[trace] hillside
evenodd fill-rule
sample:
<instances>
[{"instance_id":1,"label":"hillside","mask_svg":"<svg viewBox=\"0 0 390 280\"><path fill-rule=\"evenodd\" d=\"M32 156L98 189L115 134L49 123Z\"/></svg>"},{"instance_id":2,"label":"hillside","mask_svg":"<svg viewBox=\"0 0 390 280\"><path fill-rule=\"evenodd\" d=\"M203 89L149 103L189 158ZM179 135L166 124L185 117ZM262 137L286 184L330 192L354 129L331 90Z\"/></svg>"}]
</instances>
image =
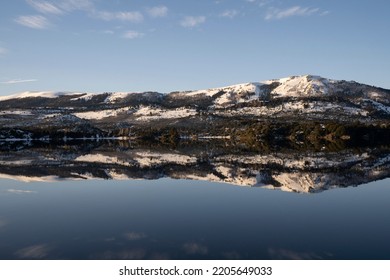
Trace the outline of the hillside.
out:
<instances>
[{"instance_id":1,"label":"hillside","mask_svg":"<svg viewBox=\"0 0 390 280\"><path fill-rule=\"evenodd\" d=\"M296 138L303 133L305 137L333 138L338 135L329 126L339 130L338 136L347 138L360 133L362 128L370 129L366 134L376 133L380 130L388 130L390 122L390 90L352 82L327 79L317 76L305 75L203 90L165 93L151 92L136 93L124 92L94 94L88 93L46 92L26 92L10 96L0 97L0 139L37 139L70 138L98 138L117 137L154 138L158 139L167 138L215 137L256 138L280 134L284 138ZM317 129L317 134L306 135L301 125ZM359 129L353 131L352 126Z\"/></svg>"}]
</instances>

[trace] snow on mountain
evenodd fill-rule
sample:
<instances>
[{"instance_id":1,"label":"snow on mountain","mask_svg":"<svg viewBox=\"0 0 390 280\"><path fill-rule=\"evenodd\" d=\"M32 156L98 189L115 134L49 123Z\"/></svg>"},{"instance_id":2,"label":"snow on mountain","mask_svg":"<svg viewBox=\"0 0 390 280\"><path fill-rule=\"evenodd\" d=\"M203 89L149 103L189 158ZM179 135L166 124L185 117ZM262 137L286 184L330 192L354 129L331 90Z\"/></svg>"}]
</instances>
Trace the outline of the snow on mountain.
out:
<instances>
[{"instance_id":1,"label":"snow on mountain","mask_svg":"<svg viewBox=\"0 0 390 280\"><path fill-rule=\"evenodd\" d=\"M371 103L373 105L378 109L385 113L390 114L390 106L387 106L373 100L368 100L366 99L363 101Z\"/></svg>"},{"instance_id":2,"label":"snow on mountain","mask_svg":"<svg viewBox=\"0 0 390 280\"><path fill-rule=\"evenodd\" d=\"M111 164L115 164L125 166L131 166L131 164L127 161L119 158L115 156L111 156L100 154L85 154L87 155L83 155L76 158L75 161L83 162L98 163Z\"/></svg>"},{"instance_id":3,"label":"snow on mountain","mask_svg":"<svg viewBox=\"0 0 390 280\"><path fill-rule=\"evenodd\" d=\"M60 181L60 178L57 176L32 176L14 175L4 174L0 173L0 179L5 179L12 180L29 183L34 182L53 182Z\"/></svg>"},{"instance_id":4,"label":"snow on mountain","mask_svg":"<svg viewBox=\"0 0 390 280\"><path fill-rule=\"evenodd\" d=\"M118 116L118 114L125 113L132 109L129 107L122 107L124 108L114 109L102 110L74 113L75 116L82 119L93 120L100 120L105 118Z\"/></svg>"},{"instance_id":5,"label":"snow on mountain","mask_svg":"<svg viewBox=\"0 0 390 280\"><path fill-rule=\"evenodd\" d=\"M111 93L105 100L106 103L113 103L128 96L131 93L123 92L114 92L116 93Z\"/></svg>"},{"instance_id":6,"label":"snow on mountain","mask_svg":"<svg viewBox=\"0 0 390 280\"><path fill-rule=\"evenodd\" d=\"M274 87L270 93L275 97L298 97L331 96L331 95L349 97L347 96L365 98L377 101L378 102L384 102L389 103L389 99L388 90L386 90L352 81L338 80L329 79L318 76L310 75L304 75L302 76L291 76L286 78L263 81L262 84ZM383 93L387 91L387 94Z\"/></svg>"},{"instance_id":7,"label":"snow on mountain","mask_svg":"<svg viewBox=\"0 0 390 280\"><path fill-rule=\"evenodd\" d=\"M222 91L227 93L231 93L240 94L248 92L253 92L258 94L259 92L258 86L262 85L259 83L243 83L245 84L240 84L223 87L209 89L199 90L187 92L182 92L182 94L184 94L188 96L192 96L200 94L203 94L211 97L218 93Z\"/></svg>"},{"instance_id":8,"label":"snow on mountain","mask_svg":"<svg viewBox=\"0 0 390 280\"><path fill-rule=\"evenodd\" d=\"M234 118L254 118L258 119L269 118L319 120L333 120L370 122L371 120L386 119L390 118L390 91L354 82L349 82L342 80L333 80L311 75L304 75L258 82L246 83L209 89L168 93L148 92L138 93L122 92L98 94L90 93L52 92L48 91L36 92L25 92L9 96L0 97L0 124L9 127L29 127L33 124L37 126L41 125L38 120L47 120L49 116L58 116L58 114L77 117L100 129L106 129L114 124L127 125L138 125L146 123L157 123L164 124L160 120L172 125L180 122L184 123L186 118L199 124L203 122L213 122L213 117ZM22 98L32 98L22 102ZM74 123L80 121L75 118Z\"/></svg>"},{"instance_id":9,"label":"snow on mountain","mask_svg":"<svg viewBox=\"0 0 390 280\"><path fill-rule=\"evenodd\" d=\"M82 95L71 99L72 100L90 100L95 96L97 95L93 93L68 93L68 95L78 95L78 94Z\"/></svg>"},{"instance_id":10,"label":"snow on mountain","mask_svg":"<svg viewBox=\"0 0 390 280\"><path fill-rule=\"evenodd\" d=\"M184 165L193 164L197 162L197 158L177 153L162 153L146 151L135 152L134 158L139 164L142 167L150 166L154 166L164 164L172 163L180 165Z\"/></svg>"},{"instance_id":11,"label":"snow on mountain","mask_svg":"<svg viewBox=\"0 0 390 280\"><path fill-rule=\"evenodd\" d=\"M23 98L37 97L52 98L56 98L58 95L58 93L47 91L37 92L32 92L28 91L8 96L2 96L0 97L0 101Z\"/></svg>"},{"instance_id":12,"label":"snow on mountain","mask_svg":"<svg viewBox=\"0 0 390 280\"><path fill-rule=\"evenodd\" d=\"M171 93L172 96L177 97L202 97L200 96L215 98L214 103L215 107L226 107L226 105L230 105L247 101L254 99L259 98L261 93L260 86L263 84L255 82L250 83L246 83L217 88L189 91Z\"/></svg>"},{"instance_id":13,"label":"snow on mountain","mask_svg":"<svg viewBox=\"0 0 390 280\"><path fill-rule=\"evenodd\" d=\"M153 108L149 106L141 106L133 115L137 116L137 120L145 121L146 120L168 119L185 118L196 114L196 110L192 109L181 108L177 108L173 110L164 110L156 108Z\"/></svg>"},{"instance_id":14,"label":"snow on mountain","mask_svg":"<svg viewBox=\"0 0 390 280\"><path fill-rule=\"evenodd\" d=\"M39 98L37 97L46 98L56 98L60 96L69 95L80 95L83 93L71 92L63 92L43 91L38 91L36 92L30 91L20 93L16 94L7 96L2 96L0 97L0 101L4 101L14 99L33 98Z\"/></svg>"},{"instance_id":15,"label":"snow on mountain","mask_svg":"<svg viewBox=\"0 0 390 280\"><path fill-rule=\"evenodd\" d=\"M268 80L261 82L257 82L245 83L222 87L190 91L174 92L167 94L161 94L149 92L139 93L119 92L109 93L103 102L109 104L113 104L124 99L132 95L136 98L142 98L149 100L163 96L174 98L209 97L214 99L213 103L217 107L230 104L245 102L265 96L265 93L270 93L274 97L298 97L321 96L343 93L361 93L366 98L377 101L383 101L383 93L380 89L359 83L328 79L319 76L309 75L293 76L285 78ZM75 96L71 101L82 100L90 101L93 97L100 95L97 93L60 92L45 91L37 92L28 91L12 95L0 97L0 102L13 99L38 97L45 98L55 98L63 96Z\"/></svg>"},{"instance_id":16,"label":"snow on mountain","mask_svg":"<svg viewBox=\"0 0 390 280\"><path fill-rule=\"evenodd\" d=\"M279 85L274 89L272 91L273 94L277 94L283 96L296 96L319 95L325 95L329 93L333 89L335 84L338 81L323 78L319 76L305 75L303 76L292 76L287 78L272 80L268 80L263 82L263 84L270 85L273 83L278 83Z\"/></svg>"},{"instance_id":17,"label":"snow on mountain","mask_svg":"<svg viewBox=\"0 0 390 280\"><path fill-rule=\"evenodd\" d=\"M29 110L3 110L5 111L0 111L0 116L5 115L13 114L14 115L23 115L25 116L32 115L32 112Z\"/></svg>"}]
</instances>

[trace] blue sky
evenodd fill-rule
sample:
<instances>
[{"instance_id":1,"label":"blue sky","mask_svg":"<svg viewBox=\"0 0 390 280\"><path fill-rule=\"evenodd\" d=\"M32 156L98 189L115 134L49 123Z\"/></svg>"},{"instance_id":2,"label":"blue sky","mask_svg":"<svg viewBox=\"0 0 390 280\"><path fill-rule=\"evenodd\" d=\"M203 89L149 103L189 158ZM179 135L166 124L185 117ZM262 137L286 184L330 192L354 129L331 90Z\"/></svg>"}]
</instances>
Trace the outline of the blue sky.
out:
<instances>
[{"instance_id":1,"label":"blue sky","mask_svg":"<svg viewBox=\"0 0 390 280\"><path fill-rule=\"evenodd\" d=\"M390 16L390 0L339 1L271 0L161 0L151 1L129 0L0 0L0 96L30 90L76 91L87 92L126 91L145 91L150 90L164 92L208 88L303 74L315 74L330 78L350 80L390 88Z\"/></svg>"}]
</instances>

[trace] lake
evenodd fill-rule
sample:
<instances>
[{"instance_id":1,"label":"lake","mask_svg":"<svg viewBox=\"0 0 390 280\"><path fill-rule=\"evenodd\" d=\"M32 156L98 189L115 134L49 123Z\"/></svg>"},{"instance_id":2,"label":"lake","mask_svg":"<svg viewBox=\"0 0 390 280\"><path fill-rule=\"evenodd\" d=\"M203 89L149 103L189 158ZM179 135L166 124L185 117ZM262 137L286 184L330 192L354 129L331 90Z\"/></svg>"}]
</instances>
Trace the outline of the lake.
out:
<instances>
[{"instance_id":1,"label":"lake","mask_svg":"<svg viewBox=\"0 0 390 280\"><path fill-rule=\"evenodd\" d=\"M390 250L389 198L390 194L390 153L386 147L376 147L333 150L306 150L282 149L275 151L244 151L220 144L204 143L198 146L162 147L132 147L123 143L91 143L56 145L36 145L3 149L0 154L0 259L271 259L388 259Z\"/></svg>"}]
</instances>

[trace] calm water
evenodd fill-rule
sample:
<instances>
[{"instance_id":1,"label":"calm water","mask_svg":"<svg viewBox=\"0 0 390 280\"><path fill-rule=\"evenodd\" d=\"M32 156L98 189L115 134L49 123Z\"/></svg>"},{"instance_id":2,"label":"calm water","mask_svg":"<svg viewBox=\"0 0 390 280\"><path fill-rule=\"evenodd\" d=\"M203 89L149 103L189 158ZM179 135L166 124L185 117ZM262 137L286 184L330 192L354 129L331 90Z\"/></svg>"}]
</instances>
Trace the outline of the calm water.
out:
<instances>
[{"instance_id":1,"label":"calm water","mask_svg":"<svg viewBox=\"0 0 390 280\"><path fill-rule=\"evenodd\" d=\"M390 259L390 202L390 149L386 147L340 148L332 146L318 149L300 149L283 148L272 150L251 150L223 143L201 143L197 145L131 147L130 143L83 142L58 144L3 143L0 147L0 259Z\"/></svg>"},{"instance_id":2,"label":"calm water","mask_svg":"<svg viewBox=\"0 0 390 280\"><path fill-rule=\"evenodd\" d=\"M177 180L165 178L158 180L92 180L49 182L26 182L4 179L0 179L0 259L7 259L390 259L390 225L389 221L390 205L390 180L386 179L350 188L335 189L315 194L294 193L260 188L239 187L229 184L190 180Z\"/></svg>"}]
</instances>

